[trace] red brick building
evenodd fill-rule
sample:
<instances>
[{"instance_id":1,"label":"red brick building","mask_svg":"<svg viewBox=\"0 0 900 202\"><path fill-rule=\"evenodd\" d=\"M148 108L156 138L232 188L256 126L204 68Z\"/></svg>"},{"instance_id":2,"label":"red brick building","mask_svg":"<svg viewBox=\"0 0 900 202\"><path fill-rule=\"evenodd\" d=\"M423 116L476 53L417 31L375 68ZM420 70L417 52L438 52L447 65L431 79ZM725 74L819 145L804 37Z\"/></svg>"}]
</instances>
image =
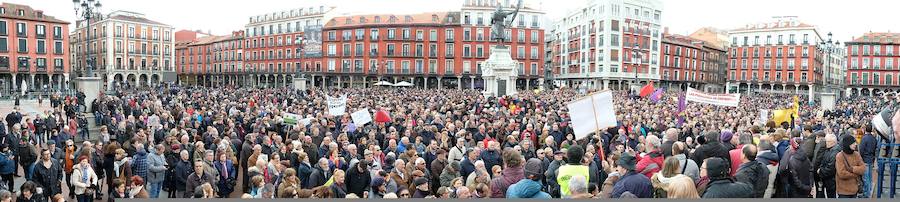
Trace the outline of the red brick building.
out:
<instances>
[{"instance_id":1,"label":"red brick building","mask_svg":"<svg viewBox=\"0 0 900 202\"><path fill-rule=\"evenodd\" d=\"M367 86L377 81L386 81L393 82L406 81L424 88L479 88L484 85L480 77L481 63L489 57L491 48L496 42L489 41L490 28L462 23L460 12L440 12L408 15L366 15L335 17L328 21L323 30L323 61L325 68L313 80L323 79L329 85L337 85L343 87ZM543 30L537 27L527 27L523 26L513 26L507 34L508 41L506 45L510 46L513 59L519 62L517 86L521 89L538 86L539 78L543 78Z\"/></svg>"},{"instance_id":2,"label":"red brick building","mask_svg":"<svg viewBox=\"0 0 900 202\"><path fill-rule=\"evenodd\" d=\"M663 33L661 58L659 58L661 70L661 85L670 88L676 88L684 90L688 87L699 89L709 92L723 91L721 87L724 83L726 66L725 65L726 53L725 49L715 44L685 36Z\"/></svg>"},{"instance_id":3,"label":"red brick building","mask_svg":"<svg viewBox=\"0 0 900 202\"><path fill-rule=\"evenodd\" d=\"M216 36L200 33L193 31L183 30L175 33L176 41L175 49L176 55L176 71L179 76L179 81L183 84L188 84L208 86L237 85L245 84L249 80L248 71L244 67L244 59L243 55L244 49L244 31L236 31L228 36Z\"/></svg>"},{"instance_id":4,"label":"red brick building","mask_svg":"<svg viewBox=\"0 0 900 202\"><path fill-rule=\"evenodd\" d=\"M783 18L777 18L773 23L753 24L728 32L731 39L729 55L728 87L730 91L746 92L759 91L770 91L800 94L807 94L811 97L817 92L823 92L823 56L818 43L825 42L815 26L799 22L793 16Z\"/></svg>"},{"instance_id":5,"label":"red brick building","mask_svg":"<svg viewBox=\"0 0 900 202\"><path fill-rule=\"evenodd\" d=\"M309 73L314 72L319 72L323 69L321 56L322 50L321 42L322 34L321 29L327 16L335 7L317 6L294 9L254 16L249 18L249 23L245 25L244 50L244 68L249 75L248 84L263 87L283 87L290 86L295 75L299 72ZM310 82L317 82L311 78Z\"/></svg>"},{"instance_id":6,"label":"red brick building","mask_svg":"<svg viewBox=\"0 0 900 202\"><path fill-rule=\"evenodd\" d=\"M846 43L848 57L846 79L847 88L846 90L848 95L880 95L887 92L900 92L900 33L875 33L869 32Z\"/></svg>"},{"instance_id":7,"label":"red brick building","mask_svg":"<svg viewBox=\"0 0 900 202\"><path fill-rule=\"evenodd\" d=\"M68 43L69 39L68 22L63 21L44 14L42 10L36 10L26 5L3 3L0 7L0 88L5 96L10 92L19 92L24 81L29 91L38 91L44 89L65 89L70 77L69 72L70 68Z\"/></svg>"}]
</instances>

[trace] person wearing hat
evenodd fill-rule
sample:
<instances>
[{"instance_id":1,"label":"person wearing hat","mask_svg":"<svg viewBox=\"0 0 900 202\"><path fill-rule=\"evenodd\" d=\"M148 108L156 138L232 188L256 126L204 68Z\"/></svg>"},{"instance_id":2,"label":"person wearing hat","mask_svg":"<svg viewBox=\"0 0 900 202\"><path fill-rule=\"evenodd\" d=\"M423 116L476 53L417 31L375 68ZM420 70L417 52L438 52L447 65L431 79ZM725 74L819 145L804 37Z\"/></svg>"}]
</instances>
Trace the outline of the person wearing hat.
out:
<instances>
[{"instance_id":1,"label":"person wearing hat","mask_svg":"<svg viewBox=\"0 0 900 202\"><path fill-rule=\"evenodd\" d=\"M386 185L387 182L385 178L381 177L377 177L372 180L372 183L368 194L368 198L373 199L379 199L384 198L384 195L388 193Z\"/></svg>"},{"instance_id":2,"label":"person wearing hat","mask_svg":"<svg viewBox=\"0 0 900 202\"><path fill-rule=\"evenodd\" d=\"M649 178L642 174L636 171L637 160L633 154L626 152L621 155L617 162L617 172L622 174L619 180L615 184L612 192L610 196L612 198L620 198L624 192L628 192L640 198L648 198L652 197L652 184Z\"/></svg>"},{"instance_id":3,"label":"person wearing hat","mask_svg":"<svg viewBox=\"0 0 900 202\"><path fill-rule=\"evenodd\" d=\"M439 177L440 181L440 185L444 187L451 187L452 185L451 183L453 179L460 177L459 173L460 167L460 163L456 161L452 161L444 168Z\"/></svg>"},{"instance_id":4,"label":"person wearing hat","mask_svg":"<svg viewBox=\"0 0 900 202\"><path fill-rule=\"evenodd\" d=\"M754 191L752 186L748 184L740 182L736 182L729 176L730 162L723 158L711 157L704 162L706 168L706 172L710 180L710 181L701 198L749 198L753 197Z\"/></svg>"},{"instance_id":5,"label":"person wearing hat","mask_svg":"<svg viewBox=\"0 0 900 202\"><path fill-rule=\"evenodd\" d=\"M371 162L364 160L355 164L355 166L347 169L344 185L345 183L348 194L352 193L358 196L363 196L364 192L366 192L367 186L371 185L371 175L369 171L368 166Z\"/></svg>"},{"instance_id":6,"label":"person wearing hat","mask_svg":"<svg viewBox=\"0 0 900 202\"><path fill-rule=\"evenodd\" d=\"M431 195L429 191L429 186L428 179L424 177L418 177L413 180L413 186L415 187L415 191L412 196L412 198L425 198Z\"/></svg>"},{"instance_id":7,"label":"person wearing hat","mask_svg":"<svg viewBox=\"0 0 900 202\"><path fill-rule=\"evenodd\" d=\"M589 173L590 171L588 166L582 165L584 151L580 145L574 145L569 147L566 151L566 164L559 167L557 171L555 176L556 182L559 186L560 196L563 198L570 196L570 193L568 188L569 182L568 182L572 177L577 175L584 176L585 179L589 180L590 175Z\"/></svg>"},{"instance_id":8,"label":"person wearing hat","mask_svg":"<svg viewBox=\"0 0 900 202\"><path fill-rule=\"evenodd\" d=\"M857 146L856 139L850 134L846 134L841 137L841 152L838 153L835 158L836 176L836 192L839 198L856 198L858 192L859 184L864 182L857 180L866 173L866 167L862 158L857 150Z\"/></svg>"},{"instance_id":9,"label":"person wearing hat","mask_svg":"<svg viewBox=\"0 0 900 202\"><path fill-rule=\"evenodd\" d=\"M541 182L543 178L543 172L542 161L536 158L530 158L524 166L525 178L514 184L510 185L506 192L506 198L522 198L543 199L547 199L551 198L550 194L542 191L543 186Z\"/></svg>"}]
</instances>

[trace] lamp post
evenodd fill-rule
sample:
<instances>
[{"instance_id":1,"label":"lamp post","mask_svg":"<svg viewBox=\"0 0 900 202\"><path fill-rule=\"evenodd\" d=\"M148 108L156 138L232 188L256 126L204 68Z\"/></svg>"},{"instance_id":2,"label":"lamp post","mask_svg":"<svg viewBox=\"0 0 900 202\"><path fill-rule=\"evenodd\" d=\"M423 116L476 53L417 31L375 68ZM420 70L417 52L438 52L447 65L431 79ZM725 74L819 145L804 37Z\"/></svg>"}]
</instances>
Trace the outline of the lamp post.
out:
<instances>
[{"instance_id":1,"label":"lamp post","mask_svg":"<svg viewBox=\"0 0 900 202\"><path fill-rule=\"evenodd\" d=\"M90 30L91 22L91 18L99 17L100 13L100 9L102 5L99 0L73 0L74 8L76 16L83 20L86 26L85 33L86 31L85 44L85 60L86 64L83 68L83 72L82 76L87 77L92 77L93 75L94 60L93 56L90 51L91 29Z\"/></svg>"}]
</instances>

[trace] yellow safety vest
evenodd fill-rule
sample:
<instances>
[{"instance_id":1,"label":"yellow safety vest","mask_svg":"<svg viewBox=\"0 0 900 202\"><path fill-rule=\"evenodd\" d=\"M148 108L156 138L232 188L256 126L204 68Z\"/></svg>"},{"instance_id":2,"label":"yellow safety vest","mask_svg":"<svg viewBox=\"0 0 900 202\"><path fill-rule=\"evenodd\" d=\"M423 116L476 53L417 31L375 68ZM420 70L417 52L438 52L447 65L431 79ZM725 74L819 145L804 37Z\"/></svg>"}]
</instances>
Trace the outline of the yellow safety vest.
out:
<instances>
[{"instance_id":1,"label":"yellow safety vest","mask_svg":"<svg viewBox=\"0 0 900 202\"><path fill-rule=\"evenodd\" d=\"M574 176L579 175L584 176L586 182L589 182L589 170L588 166L582 165L564 165L558 168L557 182L560 187L560 191L562 198L566 197L570 195L569 188L569 180Z\"/></svg>"}]
</instances>

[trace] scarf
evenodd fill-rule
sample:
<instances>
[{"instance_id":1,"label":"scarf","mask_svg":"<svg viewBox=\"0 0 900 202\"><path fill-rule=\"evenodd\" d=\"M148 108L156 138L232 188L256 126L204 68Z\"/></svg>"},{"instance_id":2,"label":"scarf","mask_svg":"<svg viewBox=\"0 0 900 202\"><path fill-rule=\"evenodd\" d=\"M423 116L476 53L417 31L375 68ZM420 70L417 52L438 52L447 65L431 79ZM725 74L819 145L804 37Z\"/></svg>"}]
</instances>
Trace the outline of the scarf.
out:
<instances>
[{"instance_id":1,"label":"scarf","mask_svg":"<svg viewBox=\"0 0 900 202\"><path fill-rule=\"evenodd\" d=\"M124 159L114 162L114 170L117 177L120 177L118 176L120 173L120 167L126 163L127 163L127 159L126 159L122 158Z\"/></svg>"},{"instance_id":2,"label":"scarf","mask_svg":"<svg viewBox=\"0 0 900 202\"><path fill-rule=\"evenodd\" d=\"M81 169L82 177L82 181L86 183L88 182L89 174L87 172L87 168L83 167Z\"/></svg>"},{"instance_id":3,"label":"scarf","mask_svg":"<svg viewBox=\"0 0 900 202\"><path fill-rule=\"evenodd\" d=\"M143 185L139 185L141 186L136 186L129 190L129 197L127 198L133 198L143 189Z\"/></svg>"}]
</instances>

